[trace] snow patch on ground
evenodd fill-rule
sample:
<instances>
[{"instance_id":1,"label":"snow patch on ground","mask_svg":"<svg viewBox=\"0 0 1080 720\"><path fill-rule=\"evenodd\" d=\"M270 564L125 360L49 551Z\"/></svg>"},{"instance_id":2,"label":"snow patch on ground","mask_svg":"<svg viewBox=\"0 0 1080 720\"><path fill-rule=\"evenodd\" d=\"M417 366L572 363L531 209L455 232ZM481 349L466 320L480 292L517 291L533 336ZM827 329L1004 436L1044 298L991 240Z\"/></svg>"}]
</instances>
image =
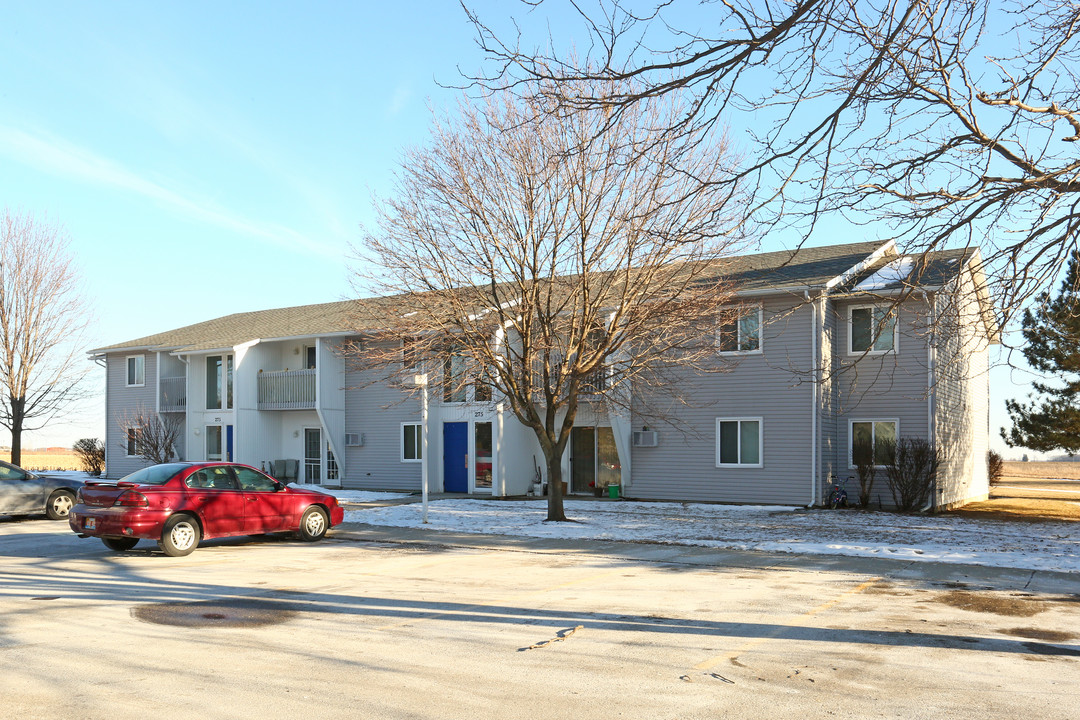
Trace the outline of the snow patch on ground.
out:
<instances>
[{"instance_id":1,"label":"snow patch on ground","mask_svg":"<svg viewBox=\"0 0 1080 720\"><path fill-rule=\"evenodd\" d=\"M688 503L662 503L565 501L566 516L575 522L546 523L546 501L494 501L459 499L445 499L429 503L428 524L423 526L421 503L347 511L346 522L470 533L585 540L645 541L740 550L877 557L1051 571L1080 572L1080 522L1012 522L947 516L910 516L881 512L810 510L789 507L708 505Z\"/></svg>"}]
</instances>

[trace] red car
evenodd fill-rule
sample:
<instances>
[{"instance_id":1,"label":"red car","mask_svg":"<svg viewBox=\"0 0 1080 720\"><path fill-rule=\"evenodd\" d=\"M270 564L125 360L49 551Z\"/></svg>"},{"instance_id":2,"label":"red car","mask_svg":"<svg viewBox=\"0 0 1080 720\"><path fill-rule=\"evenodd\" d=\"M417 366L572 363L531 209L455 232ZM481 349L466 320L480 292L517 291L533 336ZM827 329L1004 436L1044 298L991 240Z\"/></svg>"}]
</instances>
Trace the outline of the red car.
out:
<instances>
[{"instance_id":1,"label":"red car","mask_svg":"<svg viewBox=\"0 0 1080 720\"><path fill-rule=\"evenodd\" d=\"M290 531L309 541L320 540L330 528L343 522L344 511L333 496L314 490L289 487L249 466L232 463L204 463L164 463L143 469L114 482L87 482L79 491L69 517L69 526L81 537L98 537L112 550L125 551L134 547L140 539L155 539L167 555L177 557L191 553L202 539Z\"/></svg>"}]
</instances>

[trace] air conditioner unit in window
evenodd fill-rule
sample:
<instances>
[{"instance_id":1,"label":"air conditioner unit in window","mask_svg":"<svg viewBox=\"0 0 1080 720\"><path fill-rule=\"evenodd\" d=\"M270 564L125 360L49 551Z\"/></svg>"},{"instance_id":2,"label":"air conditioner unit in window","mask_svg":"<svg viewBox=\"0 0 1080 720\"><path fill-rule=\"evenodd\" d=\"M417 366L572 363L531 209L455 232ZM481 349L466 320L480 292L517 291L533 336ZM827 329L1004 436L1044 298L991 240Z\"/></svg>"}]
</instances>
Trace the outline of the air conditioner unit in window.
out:
<instances>
[{"instance_id":1,"label":"air conditioner unit in window","mask_svg":"<svg viewBox=\"0 0 1080 720\"><path fill-rule=\"evenodd\" d=\"M354 447L359 446L363 446L364 442L364 436L360 433L346 433L345 438L345 445Z\"/></svg>"},{"instance_id":2,"label":"air conditioner unit in window","mask_svg":"<svg viewBox=\"0 0 1080 720\"><path fill-rule=\"evenodd\" d=\"M636 447L656 447L658 443L658 436L657 431L634 431L632 434L632 444Z\"/></svg>"}]
</instances>

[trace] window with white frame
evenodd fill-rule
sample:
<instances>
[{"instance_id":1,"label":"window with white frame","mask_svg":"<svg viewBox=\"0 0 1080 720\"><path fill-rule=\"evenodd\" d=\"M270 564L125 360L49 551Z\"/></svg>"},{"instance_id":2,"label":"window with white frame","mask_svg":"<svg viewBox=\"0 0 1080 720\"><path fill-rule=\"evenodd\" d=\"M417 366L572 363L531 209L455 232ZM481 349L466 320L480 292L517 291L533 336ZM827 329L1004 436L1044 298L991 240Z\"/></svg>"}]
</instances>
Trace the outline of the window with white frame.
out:
<instances>
[{"instance_id":1,"label":"window with white frame","mask_svg":"<svg viewBox=\"0 0 1080 720\"><path fill-rule=\"evenodd\" d=\"M888 420L852 420L849 424L849 466L854 469L861 462L868 461L876 467L884 466L888 461L888 457L895 445L897 439L898 421L894 419Z\"/></svg>"},{"instance_id":2,"label":"window with white frame","mask_svg":"<svg viewBox=\"0 0 1080 720\"><path fill-rule=\"evenodd\" d=\"M136 356L130 356L126 358L127 364L127 380L126 384L128 387L145 386L145 355L138 355Z\"/></svg>"},{"instance_id":3,"label":"window with white frame","mask_svg":"<svg viewBox=\"0 0 1080 720\"><path fill-rule=\"evenodd\" d=\"M763 437L761 418L718 418L716 422L716 466L721 467L762 467Z\"/></svg>"},{"instance_id":4,"label":"window with white frame","mask_svg":"<svg viewBox=\"0 0 1080 720\"><path fill-rule=\"evenodd\" d=\"M139 432L138 428L127 428L126 433L126 455L129 457L135 457L139 455Z\"/></svg>"},{"instance_id":5,"label":"window with white frame","mask_svg":"<svg viewBox=\"0 0 1080 720\"><path fill-rule=\"evenodd\" d=\"M401 462L418 462L422 460L422 425L419 423L402 423L401 458Z\"/></svg>"},{"instance_id":6,"label":"window with white frame","mask_svg":"<svg viewBox=\"0 0 1080 720\"><path fill-rule=\"evenodd\" d=\"M862 306L849 308L849 354L866 353L884 353L896 351L896 315L892 306Z\"/></svg>"},{"instance_id":7,"label":"window with white frame","mask_svg":"<svg viewBox=\"0 0 1080 720\"><path fill-rule=\"evenodd\" d=\"M724 311L727 316L723 320L718 331L717 342L719 351L723 353L752 352L761 352L761 328L763 321L763 308L759 305L754 307L729 308Z\"/></svg>"}]
</instances>

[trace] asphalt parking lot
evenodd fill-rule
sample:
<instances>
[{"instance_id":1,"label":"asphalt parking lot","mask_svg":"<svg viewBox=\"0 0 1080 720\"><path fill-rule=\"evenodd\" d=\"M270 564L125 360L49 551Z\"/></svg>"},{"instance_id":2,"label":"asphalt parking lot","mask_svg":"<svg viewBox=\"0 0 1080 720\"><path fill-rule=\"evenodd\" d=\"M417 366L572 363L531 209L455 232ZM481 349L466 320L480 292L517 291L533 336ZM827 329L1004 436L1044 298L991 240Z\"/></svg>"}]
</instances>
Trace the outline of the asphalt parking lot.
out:
<instances>
[{"instance_id":1,"label":"asphalt parking lot","mask_svg":"<svg viewBox=\"0 0 1080 720\"><path fill-rule=\"evenodd\" d=\"M191 714L212 718L800 718L811 717L998 718L1018 715L1073 719L1080 689L1080 576L874 560L733 552L628 543L548 541L452 535L349 525L319 544L306 544L275 537L211 541L186 558L167 558L148 542L126 554L111 553L97 540L76 538L62 522L0 519L0 693L6 718L141 718Z\"/></svg>"}]
</instances>

